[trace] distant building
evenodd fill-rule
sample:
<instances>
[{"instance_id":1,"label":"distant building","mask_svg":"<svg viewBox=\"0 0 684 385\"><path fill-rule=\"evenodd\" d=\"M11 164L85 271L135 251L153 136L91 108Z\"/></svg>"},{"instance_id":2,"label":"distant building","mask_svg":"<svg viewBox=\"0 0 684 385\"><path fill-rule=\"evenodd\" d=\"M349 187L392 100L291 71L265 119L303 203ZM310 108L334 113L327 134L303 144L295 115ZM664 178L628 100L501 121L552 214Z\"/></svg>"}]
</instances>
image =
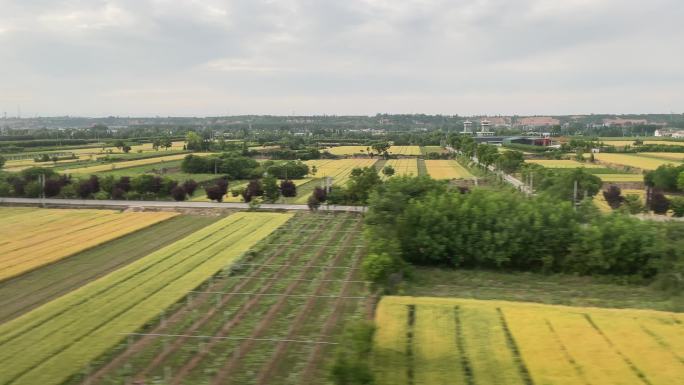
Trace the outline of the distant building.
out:
<instances>
[{"instance_id":1,"label":"distant building","mask_svg":"<svg viewBox=\"0 0 684 385\"><path fill-rule=\"evenodd\" d=\"M489 117L485 118L491 123L489 124L493 127L501 127L510 128L511 126L511 119L510 117L502 116L497 116L495 117Z\"/></svg>"},{"instance_id":2,"label":"distant building","mask_svg":"<svg viewBox=\"0 0 684 385\"><path fill-rule=\"evenodd\" d=\"M684 130L666 129L656 129L654 135L654 136L659 137L684 138Z\"/></svg>"},{"instance_id":3,"label":"distant building","mask_svg":"<svg viewBox=\"0 0 684 385\"><path fill-rule=\"evenodd\" d=\"M550 137L510 137L503 139L503 144L518 144L540 146L550 146L552 143Z\"/></svg>"},{"instance_id":4,"label":"distant building","mask_svg":"<svg viewBox=\"0 0 684 385\"><path fill-rule=\"evenodd\" d=\"M530 129L545 128L553 126L560 125L560 121L558 119L551 117L523 117L516 120L515 126Z\"/></svg>"},{"instance_id":5,"label":"distant building","mask_svg":"<svg viewBox=\"0 0 684 385\"><path fill-rule=\"evenodd\" d=\"M623 127L639 125L645 125L650 123L645 119L624 119L619 117L612 119L603 119L603 126L608 127Z\"/></svg>"}]
</instances>

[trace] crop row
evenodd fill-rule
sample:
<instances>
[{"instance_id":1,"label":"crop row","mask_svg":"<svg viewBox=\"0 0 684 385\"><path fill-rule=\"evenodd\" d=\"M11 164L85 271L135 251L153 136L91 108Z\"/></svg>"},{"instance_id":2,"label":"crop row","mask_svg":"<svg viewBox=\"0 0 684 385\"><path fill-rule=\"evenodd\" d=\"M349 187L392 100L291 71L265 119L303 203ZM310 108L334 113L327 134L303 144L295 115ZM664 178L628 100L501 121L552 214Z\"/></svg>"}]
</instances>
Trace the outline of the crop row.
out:
<instances>
[{"instance_id":1,"label":"crop row","mask_svg":"<svg viewBox=\"0 0 684 385\"><path fill-rule=\"evenodd\" d=\"M281 340L312 341L335 339L337 321L357 312L359 299L340 297L360 297L365 291L363 282L351 280L358 270L349 268L361 257L359 217L351 215L323 215L301 214L262 242L257 253L227 274L223 274L206 282L199 291L143 331L143 336L119 347L118 351L106 358L88 379L90 383L114 384L129 381L147 382L160 381L171 384L222 383L250 384L295 383L300 375L312 375L311 384L323 379L321 360L324 352L311 343L287 342Z\"/></svg>"},{"instance_id":2,"label":"crop row","mask_svg":"<svg viewBox=\"0 0 684 385\"><path fill-rule=\"evenodd\" d=\"M239 213L230 216L106 276L1 326L0 331L0 361L7 362L11 357L13 365L0 367L0 384L59 384L72 376L86 364L117 344L122 338L122 333L135 331L161 311L174 303L213 274L230 264L243 253L291 217L287 214L257 213Z\"/></svg>"},{"instance_id":3,"label":"crop row","mask_svg":"<svg viewBox=\"0 0 684 385\"><path fill-rule=\"evenodd\" d=\"M385 164L385 166L391 166L395 171L394 175L403 176L409 176L407 175L418 176L418 162L416 158L405 158L403 159L394 159L388 160Z\"/></svg>"},{"instance_id":4,"label":"crop row","mask_svg":"<svg viewBox=\"0 0 684 385\"><path fill-rule=\"evenodd\" d=\"M434 179L459 179L472 177L472 174L455 160L424 160L428 174Z\"/></svg>"},{"instance_id":5,"label":"crop row","mask_svg":"<svg viewBox=\"0 0 684 385\"><path fill-rule=\"evenodd\" d=\"M658 384L676 384L684 375L684 337L681 314L652 311L578 308L497 301L485 301L439 298L386 297L381 301L376 318L378 329L375 339L374 358L377 384L434 384L453 383L476 384L502 383L509 384L585 384L589 383Z\"/></svg>"},{"instance_id":6,"label":"crop row","mask_svg":"<svg viewBox=\"0 0 684 385\"><path fill-rule=\"evenodd\" d=\"M47 213L36 212L35 217L29 213L12 216L0 224L0 230L5 236L5 241L0 246L0 280L19 275L28 271L74 254L78 252L168 219L178 214L165 212L120 213L113 211L96 212L92 209L82 213L77 210L52 210Z\"/></svg>"}]
</instances>

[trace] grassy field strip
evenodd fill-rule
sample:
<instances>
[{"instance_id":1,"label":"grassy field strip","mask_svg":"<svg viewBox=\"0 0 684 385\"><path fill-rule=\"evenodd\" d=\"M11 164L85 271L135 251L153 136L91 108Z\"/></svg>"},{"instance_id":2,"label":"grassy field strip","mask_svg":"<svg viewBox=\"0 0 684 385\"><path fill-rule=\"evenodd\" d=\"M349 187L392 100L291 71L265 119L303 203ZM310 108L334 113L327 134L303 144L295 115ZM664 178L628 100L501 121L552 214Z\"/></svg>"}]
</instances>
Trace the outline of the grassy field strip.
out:
<instances>
[{"instance_id":1,"label":"grassy field strip","mask_svg":"<svg viewBox=\"0 0 684 385\"><path fill-rule=\"evenodd\" d=\"M510 328L515 331L515 338L519 341L532 341L536 343L520 344L520 353L525 359L525 364L529 369L535 383L545 383L557 385L586 385L593 382L588 380L584 371L576 362L574 357L568 352L567 347L563 344L554 327L547 317L542 317L537 314L526 309L507 308L504 313Z\"/></svg>"},{"instance_id":2,"label":"grassy field strip","mask_svg":"<svg viewBox=\"0 0 684 385\"><path fill-rule=\"evenodd\" d=\"M544 305L520 302L490 301L428 297L383 297L376 314L378 328L375 338L374 361L378 384L405 384L411 382L403 372L415 373L415 383L446 384L442 378L458 378L458 372L445 376L442 371L467 366L475 384L671 384L678 383L684 375L684 314L644 310L630 310ZM459 326L451 330L445 329L447 312L455 308ZM405 309L415 305L415 321L413 334L406 329L408 313ZM419 347L420 339L427 339L431 349ZM461 359L456 359L447 352L463 352Z\"/></svg>"},{"instance_id":3,"label":"grassy field strip","mask_svg":"<svg viewBox=\"0 0 684 385\"><path fill-rule=\"evenodd\" d=\"M33 160L13 160L7 161L3 168L4 171L17 172L33 167L50 168L67 164L78 162L83 162L84 159L77 158L75 159L68 159L60 160L57 162L48 161L50 162L36 162Z\"/></svg>"},{"instance_id":4,"label":"grassy field strip","mask_svg":"<svg viewBox=\"0 0 684 385\"><path fill-rule=\"evenodd\" d=\"M598 161L610 164L625 166L647 170L654 170L660 166L666 164L672 164L674 165L682 163L675 160L659 159L646 156L641 156L637 154L628 154L606 153L598 153L594 156Z\"/></svg>"},{"instance_id":5,"label":"grassy field strip","mask_svg":"<svg viewBox=\"0 0 684 385\"><path fill-rule=\"evenodd\" d=\"M334 185L344 185L347 181L349 176L354 168L371 167L377 161L374 159L340 159L336 160L310 160L304 162L309 166L310 170L314 166L318 169L315 175L309 175L309 177L314 177L318 178L331 177Z\"/></svg>"},{"instance_id":6,"label":"grassy field strip","mask_svg":"<svg viewBox=\"0 0 684 385\"><path fill-rule=\"evenodd\" d=\"M98 216L90 219L84 218L77 220L58 220L49 226L50 230L41 233L32 238L20 237L15 242L12 238L9 243L0 246L0 252L4 254L0 260L0 277L7 277L7 270L14 270L27 263L35 263L48 262L63 258L74 253L96 245L105 240L113 239L119 236L148 226L175 216L177 213L162 212L128 213L114 213L108 215Z\"/></svg>"},{"instance_id":7,"label":"grassy field strip","mask_svg":"<svg viewBox=\"0 0 684 385\"><path fill-rule=\"evenodd\" d=\"M445 306L419 306L416 311L413 332L413 361L414 383L422 384L446 385L455 383L462 384L468 384L462 365L458 364L462 362L458 350L454 348L454 343L447 343L457 341L455 310ZM451 365L443 365L444 362L451 362Z\"/></svg>"},{"instance_id":8,"label":"grassy field strip","mask_svg":"<svg viewBox=\"0 0 684 385\"><path fill-rule=\"evenodd\" d=\"M325 149L329 152L334 155L342 156L347 155L357 155L362 154L367 155L369 150L374 153L374 150L369 146L338 146ZM421 150L420 146L392 146L388 149L388 153L395 155L416 156L421 155Z\"/></svg>"},{"instance_id":9,"label":"grassy field strip","mask_svg":"<svg viewBox=\"0 0 684 385\"><path fill-rule=\"evenodd\" d=\"M680 161L678 162L684 161L684 153L677 153L657 152L646 152L638 154L641 156L653 157L656 158L669 160ZM682 142L682 145L684 145L684 142Z\"/></svg>"},{"instance_id":10,"label":"grassy field strip","mask_svg":"<svg viewBox=\"0 0 684 385\"><path fill-rule=\"evenodd\" d=\"M121 333L136 330L148 320L184 296L187 292L230 263L261 239L266 236L290 218L290 214L253 213L240 213L230 216L152 254L14 320L0 326L1 362L14 355L13 366L0 368L0 382L16 384L59 384L75 373L88 362L106 351L122 339ZM15 359L18 351L24 352L20 360Z\"/></svg>"},{"instance_id":11,"label":"grassy field strip","mask_svg":"<svg viewBox=\"0 0 684 385\"><path fill-rule=\"evenodd\" d=\"M76 174L90 174L100 172L122 169L139 166L155 164L161 164L169 161L180 160L184 159L188 154L182 153L184 154L178 154L128 161L123 161L91 166L68 169L62 171L63 173ZM209 153L193 153L193 155L200 156L206 156L211 154Z\"/></svg>"},{"instance_id":12,"label":"grassy field strip","mask_svg":"<svg viewBox=\"0 0 684 385\"><path fill-rule=\"evenodd\" d=\"M35 245L20 244L5 253L0 268L0 276L10 276L17 275L16 273L30 270L34 267L46 264L54 260L58 260L85 249L136 230L143 224L151 225L158 222L161 218L148 216L137 221L133 221L128 218L103 219L95 223L89 223L76 230L64 233L64 237L42 237L45 239L39 239ZM162 218L167 219L170 216Z\"/></svg>"},{"instance_id":13,"label":"grassy field strip","mask_svg":"<svg viewBox=\"0 0 684 385\"><path fill-rule=\"evenodd\" d=\"M391 166L395 171L394 175L401 176L418 176L418 168L417 159L413 158L404 158L402 159L391 159L386 161L385 166Z\"/></svg>"},{"instance_id":14,"label":"grassy field strip","mask_svg":"<svg viewBox=\"0 0 684 385\"><path fill-rule=\"evenodd\" d=\"M420 147L422 154L422 155L426 155L430 153L436 153L440 154L447 153L446 149L440 146L422 146Z\"/></svg>"},{"instance_id":15,"label":"grassy field strip","mask_svg":"<svg viewBox=\"0 0 684 385\"><path fill-rule=\"evenodd\" d=\"M17 233L19 239L15 242L10 236L10 242L0 246L0 280L7 279L27 272L38 267L60 260L76 253L176 216L178 213L162 212L152 212L120 213L113 211L108 211L104 214L97 213L93 219L82 218L86 221L76 225L68 219L55 221L48 228L53 230L48 233L42 233L33 238L25 238ZM72 211L79 210L62 210L62 214L68 218Z\"/></svg>"},{"instance_id":16,"label":"grassy field strip","mask_svg":"<svg viewBox=\"0 0 684 385\"><path fill-rule=\"evenodd\" d=\"M550 159L552 160L544 159L528 159L524 162L532 164L537 164L547 168L577 168L581 167L590 168L602 168L602 166L595 164L587 162L580 162L573 160L558 160Z\"/></svg>"},{"instance_id":17,"label":"grassy field strip","mask_svg":"<svg viewBox=\"0 0 684 385\"><path fill-rule=\"evenodd\" d=\"M502 322L500 316L495 308L481 308L460 303L459 308L460 319L463 325L463 339L473 376L476 383L491 384L524 384L519 368L516 364L514 355L511 348L507 343L506 336L502 328Z\"/></svg>"},{"instance_id":18,"label":"grassy field strip","mask_svg":"<svg viewBox=\"0 0 684 385\"><path fill-rule=\"evenodd\" d=\"M642 143L649 145L653 144L658 145L675 145L684 146L684 141L677 141L655 140L646 140ZM634 146L634 140L603 140L604 145L621 146Z\"/></svg>"},{"instance_id":19,"label":"grassy field strip","mask_svg":"<svg viewBox=\"0 0 684 385\"><path fill-rule=\"evenodd\" d=\"M643 182L644 176L640 174L594 174L597 176L604 182Z\"/></svg>"},{"instance_id":20,"label":"grassy field strip","mask_svg":"<svg viewBox=\"0 0 684 385\"><path fill-rule=\"evenodd\" d=\"M38 230L34 233L28 229L22 234L12 234L11 242L0 247L0 252L5 253L18 252L24 255L21 250L29 247L34 248L44 245L54 245L67 241L69 236L76 236L84 231L93 231L101 229L103 225L117 225L128 220L130 223L131 216L114 211L110 211L102 214L98 213L93 216L87 215L81 215L64 211L61 215L59 213L51 223L40 226ZM12 258L6 256L2 259L8 261ZM30 223L30 219L26 221Z\"/></svg>"},{"instance_id":21,"label":"grassy field strip","mask_svg":"<svg viewBox=\"0 0 684 385\"><path fill-rule=\"evenodd\" d=\"M407 348L407 344L406 337L408 332L407 311L408 313L406 304L397 304L387 301L383 301L377 311L375 318L376 325L379 326L374 337L374 355L373 360L377 384L386 384L391 385L408 384L408 378L407 374L409 365L409 360L406 354ZM457 363L450 363L451 366Z\"/></svg>"},{"instance_id":22,"label":"grassy field strip","mask_svg":"<svg viewBox=\"0 0 684 385\"><path fill-rule=\"evenodd\" d=\"M190 215L180 215L71 256L51 264L0 283L0 323L5 322L87 283L184 237L216 221L218 217Z\"/></svg>"},{"instance_id":23,"label":"grassy field strip","mask_svg":"<svg viewBox=\"0 0 684 385\"><path fill-rule=\"evenodd\" d=\"M472 174L455 160L424 160L429 175L434 179L444 180L445 179L456 179L473 178Z\"/></svg>"},{"instance_id":24,"label":"grassy field strip","mask_svg":"<svg viewBox=\"0 0 684 385\"><path fill-rule=\"evenodd\" d=\"M395 155L414 156L418 156L422 154L419 146L391 146L388 151L389 154Z\"/></svg>"},{"instance_id":25,"label":"grassy field strip","mask_svg":"<svg viewBox=\"0 0 684 385\"><path fill-rule=\"evenodd\" d=\"M571 314L560 317L555 317L550 321L558 337L562 344L581 370L585 377L590 379L591 383L602 384L613 384L617 383L634 384L641 384L639 377L632 372L629 366L601 336L587 321L583 315L579 313Z\"/></svg>"},{"instance_id":26,"label":"grassy field strip","mask_svg":"<svg viewBox=\"0 0 684 385\"><path fill-rule=\"evenodd\" d=\"M1 207L0 211L3 215L3 218L0 222L0 230L7 239L7 241L18 239L30 238L33 233L41 231L52 222L78 218L83 218L87 219L110 215L119 212L112 210L101 210L89 209L77 210L55 209L42 209L30 208L26 211L19 212L5 219L4 214L8 208Z\"/></svg>"},{"instance_id":27,"label":"grassy field strip","mask_svg":"<svg viewBox=\"0 0 684 385\"><path fill-rule=\"evenodd\" d=\"M342 156L347 155L363 154L367 155L368 154L367 150L374 152L370 146L339 146L335 147L326 148L325 150L334 155Z\"/></svg>"},{"instance_id":28,"label":"grassy field strip","mask_svg":"<svg viewBox=\"0 0 684 385\"><path fill-rule=\"evenodd\" d=\"M625 361L631 362L632 372L639 372L639 375L654 383L665 384L673 384L681 381L683 377L684 363L681 359L684 352L674 352L667 343L669 339L668 334L658 339L641 328L638 321L625 317L614 317L603 314L592 315L585 313L584 315L591 324L602 336L605 341L613 346L617 353L622 356ZM684 330L680 330L679 333L673 333L675 338L684 334Z\"/></svg>"}]
</instances>

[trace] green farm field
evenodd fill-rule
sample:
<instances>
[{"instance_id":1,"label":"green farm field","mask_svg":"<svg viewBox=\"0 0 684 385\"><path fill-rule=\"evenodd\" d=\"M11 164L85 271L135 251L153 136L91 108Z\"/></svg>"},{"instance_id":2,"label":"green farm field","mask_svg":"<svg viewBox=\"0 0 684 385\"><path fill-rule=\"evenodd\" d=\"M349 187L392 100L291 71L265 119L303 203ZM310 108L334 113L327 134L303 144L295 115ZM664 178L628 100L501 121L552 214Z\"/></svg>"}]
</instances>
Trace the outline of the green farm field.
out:
<instances>
[{"instance_id":1,"label":"green farm field","mask_svg":"<svg viewBox=\"0 0 684 385\"><path fill-rule=\"evenodd\" d=\"M7 362L10 358L13 364L0 367L0 384L61 384L81 372L93 361L126 339L124 333L130 333L139 329L219 271L229 268L240 256L291 218L291 214L261 213L237 213L209 225L176 242L170 244L111 273L0 326L0 361Z\"/></svg>"},{"instance_id":2,"label":"green farm field","mask_svg":"<svg viewBox=\"0 0 684 385\"><path fill-rule=\"evenodd\" d=\"M71 379L70 384L164 383L171 384L328 384L327 370L336 341L345 320L366 317L366 283L358 278L358 267L364 251L360 216L352 214L307 214L297 215L253 248L247 257L205 282L184 300L167 309L164 317L150 323L137 334L93 362L91 370Z\"/></svg>"},{"instance_id":3,"label":"green farm field","mask_svg":"<svg viewBox=\"0 0 684 385\"><path fill-rule=\"evenodd\" d=\"M176 241L216 221L219 217L192 215L180 215L162 222L71 256L54 263L0 283L0 324L18 316L30 310L134 261L168 244Z\"/></svg>"}]
</instances>

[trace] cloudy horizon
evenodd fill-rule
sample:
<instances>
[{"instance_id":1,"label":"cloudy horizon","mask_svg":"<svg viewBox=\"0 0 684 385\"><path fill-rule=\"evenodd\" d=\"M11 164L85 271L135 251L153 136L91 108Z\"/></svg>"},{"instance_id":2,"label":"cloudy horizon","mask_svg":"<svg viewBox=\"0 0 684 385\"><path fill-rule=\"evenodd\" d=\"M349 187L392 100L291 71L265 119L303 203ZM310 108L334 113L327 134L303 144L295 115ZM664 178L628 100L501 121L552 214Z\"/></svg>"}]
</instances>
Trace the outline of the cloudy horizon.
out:
<instances>
[{"instance_id":1,"label":"cloudy horizon","mask_svg":"<svg viewBox=\"0 0 684 385\"><path fill-rule=\"evenodd\" d=\"M399 2L388 0L252 0L230 1L130 0L110 1L58 0L0 0L0 112L12 117L20 107L23 116L208 116L254 114L291 115L373 115L377 113L410 113L476 115L506 115L620 113L680 113L684 111L684 52L682 48L684 7L677 0L566 0L562 2L550 0L411 0Z\"/></svg>"}]
</instances>

